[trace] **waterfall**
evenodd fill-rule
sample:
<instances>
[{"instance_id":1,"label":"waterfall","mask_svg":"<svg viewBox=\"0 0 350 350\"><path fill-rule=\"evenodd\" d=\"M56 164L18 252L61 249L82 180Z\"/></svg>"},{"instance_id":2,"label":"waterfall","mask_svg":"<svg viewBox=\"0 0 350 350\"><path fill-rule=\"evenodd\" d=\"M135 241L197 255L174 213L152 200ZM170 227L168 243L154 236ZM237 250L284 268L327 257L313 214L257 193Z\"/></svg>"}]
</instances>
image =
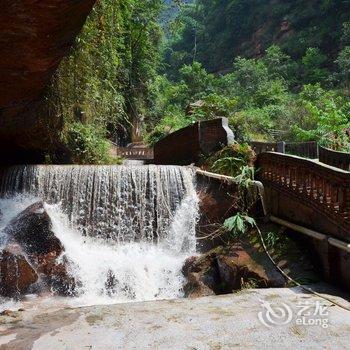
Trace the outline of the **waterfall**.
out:
<instances>
[{"instance_id":1,"label":"waterfall","mask_svg":"<svg viewBox=\"0 0 350 350\"><path fill-rule=\"evenodd\" d=\"M65 247L64 257L70 261L70 273L80 281L79 295L95 301L99 298L110 298L114 301L147 300L162 298L175 298L181 296L184 281L181 272L184 260L195 252L196 246L195 230L198 214L198 201L195 189L195 178L193 170L188 167L164 166L70 166L33 165L11 167L0 172L0 210L3 214L0 220L0 230L10 218L23 209L25 203L43 200L53 223L53 230ZM13 207L9 214L8 207Z\"/></svg>"}]
</instances>

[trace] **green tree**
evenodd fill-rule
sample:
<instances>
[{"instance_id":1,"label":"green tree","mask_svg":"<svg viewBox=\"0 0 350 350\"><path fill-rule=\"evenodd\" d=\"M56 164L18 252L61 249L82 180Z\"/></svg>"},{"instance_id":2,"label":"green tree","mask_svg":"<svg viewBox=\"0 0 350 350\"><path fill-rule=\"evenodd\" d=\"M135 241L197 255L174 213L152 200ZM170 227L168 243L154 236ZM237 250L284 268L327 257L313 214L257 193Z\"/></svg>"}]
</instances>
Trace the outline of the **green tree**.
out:
<instances>
[{"instance_id":1,"label":"green tree","mask_svg":"<svg viewBox=\"0 0 350 350\"><path fill-rule=\"evenodd\" d=\"M346 45L350 45L350 22L346 22L344 23L343 24L343 28L341 40L343 45L348 46Z\"/></svg>"},{"instance_id":2,"label":"green tree","mask_svg":"<svg viewBox=\"0 0 350 350\"><path fill-rule=\"evenodd\" d=\"M187 87L188 100L195 100L199 98L203 97L203 95L209 92L213 91L214 76L212 74L208 74L201 64L195 61L192 65L185 65L179 70L180 75L180 79Z\"/></svg>"},{"instance_id":3,"label":"green tree","mask_svg":"<svg viewBox=\"0 0 350 350\"><path fill-rule=\"evenodd\" d=\"M262 58L268 70L269 76L270 78L279 79L283 79L290 84L295 84L297 80L297 72L298 70L297 63L293 61L289 55L284 52L280 47L276 45L271 45L266 51L266 55Z\"/></svg>"},{"instance_id":4,"label":"green tree","mask_svg":"<svg viewBox=\"0 0 350 350\"><path fill-rule=\"evenodd\" d=\"M320 82L322 83L326 80L330 73L323 67L327 59L326 55L325 55L317 48L308 48L302 60L303 69L304 73L304 80L306 83L313 84Z\"/></svg>"},{"instance_id":5,"label":"green tree","mask_svg":"<svg viewBox=\"0 0 350 350\"><path fill-rule=\"evenodd\" d=\"M350 46L346 46L340 53L336 61L337 66L338 64L340 78L341 82L346 89L349 94L350 86Z\"/></svg>"},{"instance_id":6,"label":"green tree","mask_svg":"<svg viewBox=\"0 0 350 350\"><path fill-rule=\"evenodd\" d=\"M311 140L316 141L328 147L338 150L350 151L350 140L346 133L346 129L350 127L350 102L331 91L326 91L318 84L316 85L306 85L299 97L300 103L304 108L306 112L301 123L294 125L294 131L298 140L302 140L307 141Z\"/></svg>"},{"instance_id":7,"label":"green tree","mask_svg":"<svg viewBox=\"0 0 350 350\"><path fill-rule=\"evenodd\" d=\"M131 0L101 0L95 6L77 40L76 45L70 56L63 61L58 72L58 89L60 97L60 103L59 108L65 120L64 134L70 129L70 125L79 122L102 130L103 136L116 140L119 133L124 134L126 130L129 141L133 138L140 139L143 127L147 122L148 112L152 107L153 102L150 89L152 82L156 77L160 58L159 46L161 41L162 34L158 19L162 6L162 0L149 0L145 1Z\"/></svg>"},{"instance_id":8,"label":"green tree","mask_svg":"<svg viewBox=\"0 0 350 350\"><path fill-rule=\"evenodd\" d=\"M267 83L268 79L268 72L267 68L262 61L258 60L247 59L239 57L235 59L233 66L234 74L234 82L236 86L236 92L239 97L241 97L241 100L245 101L249 104L253 104L258 91L261 86Z\"/></svg>"}]
</instances>

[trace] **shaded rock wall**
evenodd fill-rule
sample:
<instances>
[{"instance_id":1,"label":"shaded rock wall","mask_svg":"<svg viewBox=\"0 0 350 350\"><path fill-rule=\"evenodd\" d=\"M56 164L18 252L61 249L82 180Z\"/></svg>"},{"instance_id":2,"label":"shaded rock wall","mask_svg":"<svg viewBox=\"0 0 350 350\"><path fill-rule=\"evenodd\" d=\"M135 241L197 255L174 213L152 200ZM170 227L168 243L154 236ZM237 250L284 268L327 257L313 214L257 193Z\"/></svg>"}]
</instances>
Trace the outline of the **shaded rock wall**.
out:
<instances>
[{"instance_id":1,"label":"shaded rock wall","mask_svg":"<svg viewBox=\"0 0 350 350\"><path fill-rule=\"evenodd\" d=\"M30 162L39 160L42 152L47 149L55 140L54 136L50 134L49 130L57 130L61 125L58 117L45 108L48 101L46 87L63 57L67 54L73 43L93 5L96 0L48 0L42 1L20 0L2 0L0 6L0 163L14 163L24 161Z\"/></svg>"}]
</instances>

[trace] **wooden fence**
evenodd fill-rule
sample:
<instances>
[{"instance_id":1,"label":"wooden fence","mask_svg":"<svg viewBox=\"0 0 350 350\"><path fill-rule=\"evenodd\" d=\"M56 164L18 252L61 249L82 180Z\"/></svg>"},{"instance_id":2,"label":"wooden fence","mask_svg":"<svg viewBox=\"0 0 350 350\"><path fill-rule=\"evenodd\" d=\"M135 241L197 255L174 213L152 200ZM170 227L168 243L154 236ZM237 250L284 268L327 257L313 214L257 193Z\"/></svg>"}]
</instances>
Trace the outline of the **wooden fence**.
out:
<instances>
[{"instance_id":1,"label":"wooden fence","mask_svg":"<svg viewBox=\"0 0 350 350\"><path fill-rule=\"evenodd\" d=\"M277 142L273 143L263 142L251 142L251 145L256 154L264 153L269 152L274 152L290 154L299 156L313 159L318 158L318 147L317 142Z\"/></svg>"},{"instance_id":2,"label":"wooden fence","mask_svg":"<svg viewBox=\"0 0 350 350\"><path fill-rule=\"evenodd\" d=\"M318 146L317 142L313 141L309 142L286 142L285 145L285 153L288 154L294 155L307 158L314 159L318 158Z\"/></svg>"},{"instance_id":3,"label":"wooden fence","mask_svg":"<svg viewBox=\"0 0 350 350\"><path fill-rule=\"evenodd\" d=\"M250 144L252 148L257 155L262 153L271 152L275 152L284 153L284 145L282 142L278 143L257 142L256 142L251 142L251 144Z\"/></svg>"}]
</instances>

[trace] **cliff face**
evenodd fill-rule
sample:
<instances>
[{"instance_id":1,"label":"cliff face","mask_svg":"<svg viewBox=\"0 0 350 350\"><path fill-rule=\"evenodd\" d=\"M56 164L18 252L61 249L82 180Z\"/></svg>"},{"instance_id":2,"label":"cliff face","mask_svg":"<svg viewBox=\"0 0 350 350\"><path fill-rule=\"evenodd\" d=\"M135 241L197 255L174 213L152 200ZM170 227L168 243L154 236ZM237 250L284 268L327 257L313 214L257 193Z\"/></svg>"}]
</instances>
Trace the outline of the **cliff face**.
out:
<instances>
[{"instance_id":1,"label":"cliff face","mask_svg":"<svg viewBox=\"0 0 350 350\"><path fill-rule=\"evenodd\" d=\"M168 53L168 63L182 66L183 63L190 64L193 59L193 51L194 43L196 39L196 59L204 64L205 68L212 72L224 72L232 67L232 62L236 56L253 57L260 57L269 46L276 43L295 59L300 59L309 47L318 47L328 58L328 62L332 62L337 55L342 44L341 39L342 35L343 23L349 21L350 15L350 1L330 0L324 1L312 0L195 0L200 5L186 11L185 16L190 16L184 21L184 30L181 38L173 43ZM192 24L196 22L196 37Z\"/></svg>"},{"instance_id":2,"label":"cliff face","mask_svg":"<svg viewBox=\"0 0 350 350\"><path fill-rule=\"evenodd\" d=\"M234 48L236 53L247 54L253 56L259 56L265 48L273 43L282 46L293 56L298 57L302 56L307 48L317 46L324 52L333 56L339 47L342 30L342 24L349 20L350 10L350 5L348 1L337 1L331 0L322 2L315 0L300 1L280 0L265 0L263 1L255 1L256 5L251 7L248 18L250 22L247 26L246 34L241 37Z\"/></svg>"},{"instance_id":3,"label":"cliff face","mask_svg":"<svg viewBox=\"0 0 350 350\"><path fill-rule=\"evenodd\" d=\"M96 0L47 0L43 1L23 0L2 0L0 6L0 163L16 162L23 156L27 157L28 153L36 159L39 153L47 148L50 141L49 128L59 128L60 122L56 116L52 116L46 108L43 114L43 105L47 103L46 87L63 57L67 54L82 26L93 5Z\"/></svg>"}]
</instances>

